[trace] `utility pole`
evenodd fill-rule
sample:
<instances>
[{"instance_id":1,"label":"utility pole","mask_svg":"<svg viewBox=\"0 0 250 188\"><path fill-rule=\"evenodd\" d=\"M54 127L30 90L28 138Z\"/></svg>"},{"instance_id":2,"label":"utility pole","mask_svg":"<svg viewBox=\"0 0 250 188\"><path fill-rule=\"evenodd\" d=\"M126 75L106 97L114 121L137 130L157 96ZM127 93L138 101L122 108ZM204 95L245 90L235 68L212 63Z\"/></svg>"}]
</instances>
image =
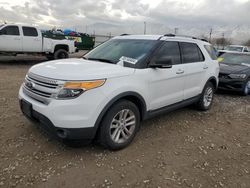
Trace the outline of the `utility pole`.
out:
<instances>
[{"instance_id":1,"label":"utility pole","mask_svg":"<svg viewBox=\"0 0 250 188\"><path fill-rule=\"evenodd\" d=\"M174 34L177 35L179 28L174 28Z\"/></svg>"},{"instance_id":2,"label":"utility pole","mask_svg":"<svg viewBox=\"0 0 250 188\"><path fill-rule=\"evenodd\" d=\"M146 35L146 22L144 22L144 35Z\"/></svg>"},{"instance_id":3,"label":"utility pole","mask_svg":"<svg viewBox=\"0 0 250 188\"><path fill-rule=\"evenodd\" d=\"M211 44L213 30L211 27L209 37L209 41Z\"/></svg>"},{"instance_id":4,"label":"utility pole","mask_svg":"<svg viewBox=\"0 0 250 188\"><path fill-rule=\"evenodd\" d=\"M223 51L225 47L225 33L222 33L222 39Z\"/></svg>"},{"instance_id":5,"label":"utility pole","mask_svg":"<svg viewBox=\"0 0 250 188\"><path fill-rule=\"evenodd\" d=\"M88 31L88 25L86 25L86 35Z\"/></svg>"}]
</instances>

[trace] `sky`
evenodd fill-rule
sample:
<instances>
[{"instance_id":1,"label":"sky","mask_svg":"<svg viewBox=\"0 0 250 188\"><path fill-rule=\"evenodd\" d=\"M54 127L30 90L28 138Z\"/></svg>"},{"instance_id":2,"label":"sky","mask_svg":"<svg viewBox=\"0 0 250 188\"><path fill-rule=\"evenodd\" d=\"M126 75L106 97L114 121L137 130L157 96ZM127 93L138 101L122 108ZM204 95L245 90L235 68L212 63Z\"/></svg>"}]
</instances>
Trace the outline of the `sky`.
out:
<instances>
[{"instance_id":1,"label":"sky","mask_svg":"<svg viewBox=\"0 0 250 188\"><path fill-rule=\"evenodd\" d=\"M247 40L250 36L250 0L73 0L0 0L0 22L4 21L14 23L26 23L40 26L42 28L50 28L54 27L61 28L70 28L75 30L92 34L107 34L116 35L124 33L137 34L143 34L144 30L144 22L146 22L146 30L147 34L160 34L173 33L176 27L179 34L208 36L212 27L214 37L220 37L224 33L226 37L236 38L239 40Z\"/></svg>"}]
</instances>

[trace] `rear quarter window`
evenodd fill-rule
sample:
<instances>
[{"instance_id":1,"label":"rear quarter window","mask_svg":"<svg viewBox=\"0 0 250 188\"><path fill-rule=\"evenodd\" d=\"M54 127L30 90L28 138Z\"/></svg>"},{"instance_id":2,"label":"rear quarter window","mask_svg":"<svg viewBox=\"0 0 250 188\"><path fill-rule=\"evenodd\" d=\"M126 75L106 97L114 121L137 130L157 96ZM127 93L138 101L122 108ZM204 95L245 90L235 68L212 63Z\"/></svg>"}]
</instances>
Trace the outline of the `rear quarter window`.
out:
<instances>
[{"instance_id":1,"label":"rear quarter window","mask_svg":"<svg viewBox=\"0 0 250 188\"><path fill-rule=\"evenodd\" d=\"M203 62L205 59L203 54L197 44L194 43L182 42L181 41L180 45L182 53L183 64L184 63L190 63Z\"/></svg>"},{"instance_id":2,"label":"rear quarter window","mask_svg":"<svg viewBox=\"0 0 250 188\"><path fill-rule=\"evenodd\" d=\"M206 45L204 46L209 55L210 55L211 59L216 60L218 59L216 58L218 58L216 49L212 46L210 45Z\"/></svg>"}]
</instances>

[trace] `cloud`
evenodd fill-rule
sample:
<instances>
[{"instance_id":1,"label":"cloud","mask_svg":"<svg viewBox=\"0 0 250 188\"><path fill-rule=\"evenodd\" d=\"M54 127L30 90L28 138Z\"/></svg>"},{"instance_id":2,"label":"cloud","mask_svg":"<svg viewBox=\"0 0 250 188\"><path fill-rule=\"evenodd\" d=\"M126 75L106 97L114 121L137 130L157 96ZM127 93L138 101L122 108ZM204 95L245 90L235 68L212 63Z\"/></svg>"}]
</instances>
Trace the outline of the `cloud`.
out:
<instances>
[{"instance_id":1,"label":"cloud","mask_svg":"<svg viewBox=\"0 0 250 188\"><path fill-rule=\"evenodd\" d=\"M181 32L193 31L193 33L206 32L212 27L220 31L238 26L249 26L250 8L250 0L191 0L187 1L183 0L162 0L155 4L154 1L134 0L97 0L99 1L87 0L27 0L24 4L23 1L15 1L15 4L7 4L5 1L0 4L0 20L5 20L11 22L18 22L36 24L46 27L58 26L59 27L72 27L84 31L96 31L104 33L110 31L116 34L128 32L131 33L141 33L143 30L143 22L147 21L147 29L148 33L162 33L171 32L177 26Z\"/></svg>"}]
</instances>

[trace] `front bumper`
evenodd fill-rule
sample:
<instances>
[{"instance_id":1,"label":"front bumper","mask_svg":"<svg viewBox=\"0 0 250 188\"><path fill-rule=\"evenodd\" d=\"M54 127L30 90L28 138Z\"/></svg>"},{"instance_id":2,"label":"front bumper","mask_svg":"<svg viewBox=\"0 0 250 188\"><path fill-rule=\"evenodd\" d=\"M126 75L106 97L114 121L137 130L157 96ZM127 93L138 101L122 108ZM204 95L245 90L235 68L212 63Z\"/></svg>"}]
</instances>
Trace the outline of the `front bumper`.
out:
<instances>
[{"instance_id":1,"label":"front bumper","mask_svg":"<svg viewBox=\"0 0 250 188\"><path fill-rule=\"evenodd\" d=\"M47 104L42 103L31 97L25 94L22 86L19 91L19 101L26 101L26 104L29 106L25 108L22 107L21 102L20 105L23 113L31 120L35 122L39 123L39 126L56 136L65 139L76 139L74 140L83 139L93 139L98 128L97 121L99 115L105 104L105 97L101 92L97 92L93 90L88 91L77 98L69 100L52 100ZM28 112L26 111L28 107Z\"/></svg>"},{"instance_id":2,"label":"front bumper","mask_svg":"<svg viewBox=\"0 0 250 188\"><path fill-rule=\"evenodd\" d=\"M218 89L224 90L235 91L239 91L239 92L243 91L243 90L245 86L246 81L244 80L232 79L228 79L220 78L219 80L219 84Z\"/></svg>"},{"instance_id":3,"label":"front bumper","mask_svg":"<svg viewBox=\"0 0 250 188\"><path fill-rule=\"evenodd\" d=\"M31 104L23 99L19 101L21 111L25 116L39 127L54 137L65 140L92 140L95 136L96 131L95 127L87 128L63 128L55 127L55 126L47 117L33 109Z\"/></svg>"}]
</instances>

